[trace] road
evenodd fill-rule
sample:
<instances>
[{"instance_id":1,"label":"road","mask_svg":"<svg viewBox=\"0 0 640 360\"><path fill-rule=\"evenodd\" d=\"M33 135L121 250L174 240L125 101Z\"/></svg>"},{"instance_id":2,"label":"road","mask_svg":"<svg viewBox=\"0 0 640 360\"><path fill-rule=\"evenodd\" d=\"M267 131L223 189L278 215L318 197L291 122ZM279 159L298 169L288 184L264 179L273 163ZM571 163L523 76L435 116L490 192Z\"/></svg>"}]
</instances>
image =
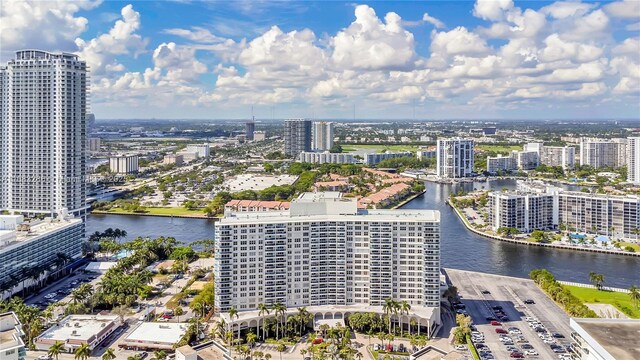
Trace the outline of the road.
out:
<instances>
[{"instance_id":1,"label":"road","mask_svg":"<svg viewBox=\"0 0 640 360\"><path fill-rule=\"evenodd\" d=\"M549 346L542 341L524 319L526 317L535 317L551 332L558 332L564 335L565 339L559 339L558 344L564 345L570 342L568 337L571 331L569 325L569 318L567 314L541 291L531 280L458 270L448 269L446 271L452 284L457 287L462 300L478 331L483 333L485 337L485 343L492 351L496 359L505 359L509 358L510 353L501 342L495 330L499 327L506 329L510 327L517 327L523 335L540 355L533 358L546 359L557 359L558 355L553 352ZM492 306L501 306L509 319L501 326L492 326L486 318L494 315ZM523 303L528 299L534 300L535 304L527 305ZM522 350L521 345L516 342L515 346Z\"/></svg>"}]
</instances>

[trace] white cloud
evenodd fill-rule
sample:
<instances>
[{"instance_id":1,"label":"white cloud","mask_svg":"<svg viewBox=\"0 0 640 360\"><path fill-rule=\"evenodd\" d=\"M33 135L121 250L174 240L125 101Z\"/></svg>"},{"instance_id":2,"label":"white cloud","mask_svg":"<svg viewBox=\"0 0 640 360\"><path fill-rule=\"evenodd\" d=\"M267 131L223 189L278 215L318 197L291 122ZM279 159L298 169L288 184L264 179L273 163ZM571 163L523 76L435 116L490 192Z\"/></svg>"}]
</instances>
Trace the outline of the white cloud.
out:
<instances>
[{"instance_id":1,"label":"white cloud","mask_svg":"<svg viewBox=\"0 0 640 360\"><path fill-rule=\"evenodd\" d=\"M445 57L453 55L481 55L489 52L486 42L478 35L469 31L464 27L458 27L447 32L437 32L432 35L431 49L432 55L436 54Z\"/></svg>"},{"instance_id":2,"label":"white cloud","mask_svg":"<svg viewBox=\"0 0 640 360\"><path fill-rule=\"evenodd\" d=\"M167 29L163 30L163 33L169 34L181 37L195 42L204 43L213 43L224 42L226 39L217 36L211 33L209 30L202 27L195 26L190 29L175 28Z\"/></svg>"},{"instance_id":3,"label":"white cloud","mask_svg":"<svg viewBox=\"0 0 640 360\"><path fill-rule=\"evenodd\" d=\"M504 12L509 10L513 8L513 0L477 0L474 7L473 14L477 17L487 20L491 20L495 21L500 20L504 16Z\"/></svg>"},{"instance_id":4,"label":"white cloud","mask_svg":"<svg viewBox=\"0 0 640 360\"><path fill-rule=\"evenodd\" d=\"M605 5L603 8L609 15L613 17L634 19L636 18L640 18L640 1L636 0L625 0L623 1L619 1Z\"/></svg>"},{"instance_id":5,"label":"white cloud","mask_svg":"<svg viewBox=\"0 0 640 360\"><path fill-rule=\"evenodd\" d=\"M422 19L423 21L431 24L436 28L440 29L445 27L445 25L443 22L436 18L431 16L427 13L425 12Z\"/></svg>"},{"instance_id":6,"label":"white cloud","mask_svg":"<svg viewBox=\"0 0 640 360\"><path fill-rule=\"evenodd\" d=\"M407 69L412 67L416 56L413 34L409 32L402 27L400 16L392 12L386 14L384 24L378 17L373 9L365 5L358 5L355 10L356 19L349 27L337 33L335 37L331 40L333 48L332 60L335 65L342 69L357 69L368 70L391 69Z\"/></svg>"},{"instance_id":7,"label":"white cloud","mask_svg":"<svg viewBox=\"0 0 640 360\"><path fill-rule=\"evenodd\" d=\"M127 5L121 9L122 19L117 21L108 33L100 35L88 42L78 37L75 42L79 50L78 53L87 63L91 67L92 75L104 75L107 70L121 68L117 61L117 56L131 55L135 57L144 52L148 40L144 39L136 33L140 26L140 14L133 9L132 5Z\"/></svg>"},{"instance_id":8,"label":"white cloud","mask_svg":"<svg viewBox=\"0 0 640 360\"><path fill-rule=\"evenodd\" d=\"M559 1L544 7L539 10L543 13L557 19L563 19L572 17L577 16L581 16L585 14L596 6L596 4L590 4L572 1L571 2L565 1Z\"/></svg>"},{"instance_id":9,"label":"white cloud","mask_svg":"<svg viewBox=\"0 0 640 360\"><path fill-rule=\"evenodd\" d=\"M160 44L153 52L153 60L155 67L167 70L165 80L178 82L183 81L192 82L197 82L200 75L207 72L207 67L201 62L196 59L195 54L195 49L187 46L177 46L174 42Z\"/></svg>"},{"instance_id":10,"label":"white cloud","mask_svg":"<svg viewBox=\"0 0 640 360\"><path fill-rule=\"evenodd\" d=\"M53 50L70 51L75 49L74 39L87 29L88 19L75 14L80 11L92 9L99 5L101 1L91 1L87 0L71 1L60 0L56 1L15 1L5 0L0 2L0 42L3 53L24 48L36 48L46 50Z\"/></svg>"},{"instance_id":11,"label":"white cloud","mask_svg":"<svg viewBox=\"0 0 640 360\"><path fill-rule=\"evenodd\" d=\"M580 63L585 62L589 62L597 59L604 53L603 48L592 45L566 41L562 40L558 34L552 34L544 40L546 47L541 50L539 58L543 61L548 62L563 60L569 60Z\"/></svg>"}]
</instances>

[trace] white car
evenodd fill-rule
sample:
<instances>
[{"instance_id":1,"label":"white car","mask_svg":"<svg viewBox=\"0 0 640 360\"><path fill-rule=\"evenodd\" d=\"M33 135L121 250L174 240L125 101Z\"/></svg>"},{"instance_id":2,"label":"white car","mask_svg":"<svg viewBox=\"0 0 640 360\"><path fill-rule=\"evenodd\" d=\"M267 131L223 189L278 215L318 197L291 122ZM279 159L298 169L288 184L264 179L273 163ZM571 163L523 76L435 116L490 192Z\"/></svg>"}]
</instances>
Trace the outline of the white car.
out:
<instances>
[{"instance_id":1,"label":"white car","mask_svg":"<svg viewBox=\"0 0 640 360\"><path fill-rule=\"evenodd\" d=\"M44 354L37 357L39 358L37 359L42 360L50 360L53 358L47 354Z\"/></svg>"},{"instance_id":2,"label":"white car","mask_svg":"<svg viewBox=\"0 0 640 360\"><path fill-rule=\"evenodd\" d=\"M531 356L537 356L540 354L537 351L533 350L527 350L523 353L526 355Z\"/></svg>"},{"instance_id":3,"label":"white car","mask_svg":"<svg viewBox=\"0 0 640 360\"><path fill-rule=\"evenodd\" d=\"M462 344L458 345L455 345L455 349L458 350L462 350L462 351L467 349L468 348L464 345L460 345Z\"/></svg>"},{"instance_id":4,"label":"white car","mask_svg":"<svg viewBox=\"0 0 640 360\"><path fill-rule=\"evenodd\" d=\"M543 342L546 344L555 344L555 340L551 339L543 339Z\"/></svg>"}]
</instances>

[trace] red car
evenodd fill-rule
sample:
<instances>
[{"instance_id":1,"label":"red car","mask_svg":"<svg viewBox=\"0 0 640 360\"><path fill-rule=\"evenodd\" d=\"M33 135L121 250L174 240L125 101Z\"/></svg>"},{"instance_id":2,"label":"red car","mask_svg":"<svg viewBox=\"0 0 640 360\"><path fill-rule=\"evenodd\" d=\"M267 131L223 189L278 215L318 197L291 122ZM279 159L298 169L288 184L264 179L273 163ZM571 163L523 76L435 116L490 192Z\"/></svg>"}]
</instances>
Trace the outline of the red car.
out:
<instances>
[{"instance_id":1,"label":"red car","mask_svg":"<svg viewBox=\"0 0 640 360\"><path fill-rule=\"evenodd\" d=\"M511 358L525 358L524 354L519 352L512 352L510 355Z\"/></svg>"},{"instance_id":2,"label":"red car","mask_svg":"<svg viewBox=\"0 0 640 360\"><path fill-rule=\"evenodd\" d=\"M312 344L316 345L319 344L323 343L323 339L321 338L316 338L312 340Z\"/></svg>"},{"instance_id":3,"label":"red car","mask_svg":"<svg viewBox=\"0 0 640 360\"><path fill-rule=\"evenodd\" d=\"M496 328L495 331L496 333L503 334L507 334L507 331L504 329L500 328Z\"/></svg>"},{"instance_id":4,"label":"red car","mask_svg":"<svg viewBox=\"0 0 640 360\"><path fill-rule=\"evenodd\" d=\"M502 324L499 322L494 320L493 322L492 320L490 324L493 326L499 326Z\"/></svg>"}]
</instances>

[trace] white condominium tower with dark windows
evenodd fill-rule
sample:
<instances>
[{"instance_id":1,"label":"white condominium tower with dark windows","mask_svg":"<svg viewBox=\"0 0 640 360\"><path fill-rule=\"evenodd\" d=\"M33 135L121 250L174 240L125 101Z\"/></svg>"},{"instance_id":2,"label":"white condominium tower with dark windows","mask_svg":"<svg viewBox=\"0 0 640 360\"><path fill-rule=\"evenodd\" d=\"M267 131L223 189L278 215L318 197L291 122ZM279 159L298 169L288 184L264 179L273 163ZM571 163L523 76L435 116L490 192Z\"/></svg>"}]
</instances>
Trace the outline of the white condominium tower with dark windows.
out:
<instances>
[{"instance_id":1,"label":"white condominium tower with dark windows","mask_svg":"<svg viewBox=\"0 0 640 360\"><path fill-rule=\"evenodd\" d=\"M627 170L628 172L627 181L634 184L640 184L640 137L628 137L627 148L628 153L627 162Z\"/></svg>"},{"instance_id":2,"label":"white condominium tower with dark windows","mask_svg":"<svg viewBox=\"0 0 640 360\"><path fill-rule=\"evenodd\" d=\"M312 139L312 121L305 119L286 119L285 122L284 136L285 150L285 155L292 157L297 157L302 151L311 151Z\"/></svg>"},{"instance_id":3,"label":"white condominium tower with dark windows","mask_svg":"<svg viewBox=\"0 0 640 360\"><path fill-rule=\"evenodd\" d=\"M1 128L1 144L2 162L1 209L29 215L42 214L53 216L62 208L75 215L84 215L88 208L86 204L87 138L87 88L89 83L86 63L73 54L48 52L35 50L16 51L16 57L0 68L1 108L2 117Z\"/></svg>"},{"instance_id":4,"label":"white condominium tower with dark windows","mask_svg":"<svg viewBox=\"0 0 640 360\"><path fill-rule=\"evenodd\" d=\"M292 202L289 211L230 213L215 224L215 306L218 311L226 311L233 307L242 312L254 312L260 303L269 304L280 303L290 308L305 306L318 310L322 307L341 307L352 312L368 307L380 313L386 298L407 301L416 313L429 314L421 318L439 322L440 286L440 249L439 212L431 210L358 210L356 198L344 198L337 192L303 193Z\"/></svg>"},{"instance_id":5,"label":"white condominium tower with dark windows","mask_svg":"<svg viewBox=\"0 0 640 360\"><path fill-rule=\"evenodd\" d=\"M580 145L580 165L583 166L587 165L597 169L598 168L609 167L620 167L626 165L626 155L627 139L607 139L581 138Z\"/></svg>"},{"instance_id":6,"label":"white condominium tower with dark windows","mask_svg":"<svg viewBox=\"0 0 640 360\"><path fill-rule=\"evenodd\" d=\"M437 142L437 175L442 178L458 178L471 176L474 170L474 141L470 139L454 138L450 139L439 139Z\"/></svg>"},{"instance_id":7,"label":"white condominium tower with dark windows","mask_svg":"<svg viewBox=\"0 0 640 360\"><path fill-rule=\"evenodd\" d=\"M321 150L319 151L330 150L333 146L333 140L334 136L333 123L329 122L313 122L313 150Z\"/></svg>"}]
</instances>

